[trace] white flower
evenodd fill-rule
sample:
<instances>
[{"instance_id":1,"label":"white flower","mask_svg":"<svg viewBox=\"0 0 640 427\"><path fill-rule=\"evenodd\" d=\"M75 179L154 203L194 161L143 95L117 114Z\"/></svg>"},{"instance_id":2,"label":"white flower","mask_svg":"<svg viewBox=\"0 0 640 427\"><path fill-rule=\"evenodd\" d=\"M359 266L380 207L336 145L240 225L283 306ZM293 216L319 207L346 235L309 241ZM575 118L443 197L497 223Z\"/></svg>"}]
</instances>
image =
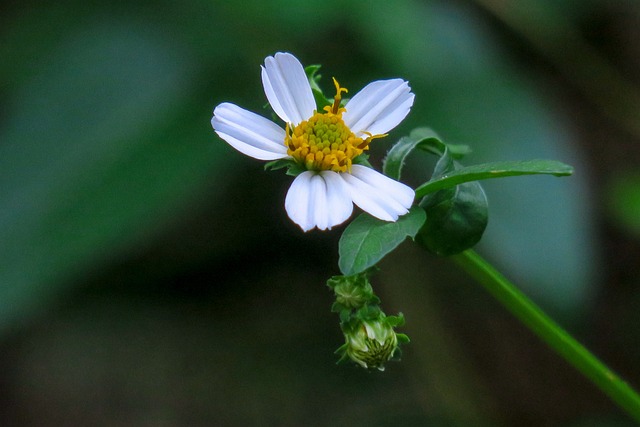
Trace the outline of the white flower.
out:
<instances>
[{"instance_id":1,"label":"white flower","mask_svg":"<svg viewBox=\"0 0 640 427\"><path fill-rule=\"evenodd\" d=\"M268 119L229 103L222 103L215 108L211 124L218 135L237 150L256 159L269 160L292 158L306 170L295 178L286 196L285 208L290 218L305 231L316 228L324 230L340 224L351 216L354 203L369 214L383 220L394 221L407 212L413 202L415 192L411 188L363 165L353 164L353 159L368 149L372 139L380 137L398 125L407 115L415 99L407 82L400 79L381 80L370 83L348 101L344 107L340 106L342 92L347 92L334 80L337 92L333 105L325 108L324 112L317 112L312 90L301 63L290 53L277 53L272 57L267 57L262 68L262 81L266 96L273 110L286 124L285 130Z\"/></svg>"}]
</instances>

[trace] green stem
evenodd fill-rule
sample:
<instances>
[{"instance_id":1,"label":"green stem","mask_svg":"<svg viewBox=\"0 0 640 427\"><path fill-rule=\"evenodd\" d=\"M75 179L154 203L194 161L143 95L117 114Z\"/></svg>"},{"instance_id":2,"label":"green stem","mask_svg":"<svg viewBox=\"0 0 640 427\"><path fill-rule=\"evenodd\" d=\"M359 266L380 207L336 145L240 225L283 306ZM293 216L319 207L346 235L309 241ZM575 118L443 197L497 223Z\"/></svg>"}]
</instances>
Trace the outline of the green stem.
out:
<instances>
[{"instance_id":1,"label":"green stem","mask_svg":"<svg viewBox=\"0 0 640 427\"><path fill-rule=\"evenodd\" d=\"M514 315L573 366L589 379L632 417L640 423L640 396L626 383L569 334L558 325L525 295L520 291L489 263L472 250L468 250L451 257L459 264L473 277L477 280Z\"/></svg>"}]
</instances>

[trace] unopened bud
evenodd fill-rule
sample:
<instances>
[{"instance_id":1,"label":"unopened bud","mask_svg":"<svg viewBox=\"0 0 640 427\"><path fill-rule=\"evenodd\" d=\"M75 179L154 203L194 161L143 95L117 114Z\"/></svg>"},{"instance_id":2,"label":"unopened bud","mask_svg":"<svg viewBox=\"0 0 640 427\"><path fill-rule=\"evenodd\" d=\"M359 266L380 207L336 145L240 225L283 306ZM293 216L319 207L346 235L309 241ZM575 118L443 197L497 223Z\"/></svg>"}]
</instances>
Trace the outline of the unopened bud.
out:
<instances>
[{"instance_id":1,"label":"unopened bud","mask_svg":"<svg viewBox=\"0 0 640 427\"><path fill-rule=\"evenodd\" d=\"M346 341L344 350L347 356L355 362L365 368L384 370L384 363L388 361L392 358L398 347L398 338L393 327L386 321L386 317L381 319L361 321L348 331L345 331L345 337Z\"/></svg>"},{"instance_id":2,"label":"unopened bud","mask_svg":"<svg viewBox=\"0 0 640 427\"><path fill-rule=\"evenodd\" d=\"M328 286L332 288L336 297L336 301L341 307L349 309L358 309L362 307L366 304L370 304L379 302L379 300L375 295L365 272L354 276L337 276L333 277L327 282Z\"/></svg>"}]
</instances>

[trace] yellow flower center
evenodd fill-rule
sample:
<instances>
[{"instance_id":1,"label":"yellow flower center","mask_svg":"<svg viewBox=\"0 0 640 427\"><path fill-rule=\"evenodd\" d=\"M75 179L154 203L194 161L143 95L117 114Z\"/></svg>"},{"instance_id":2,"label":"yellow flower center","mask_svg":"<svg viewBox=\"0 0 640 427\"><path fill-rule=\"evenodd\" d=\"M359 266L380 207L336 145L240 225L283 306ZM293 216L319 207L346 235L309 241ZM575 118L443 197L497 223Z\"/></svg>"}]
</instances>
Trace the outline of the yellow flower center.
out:
<instances>
[{"instance_id":1,"label":"yellow flower center","mask_svg":"<svg viewBox=\"0 0 640 427\"><path fill-rule=\"evenodd\" d=\"M356 136L343 121L342 115L347 109L340 107L342 92L347 92L347 88L341 88L335 78L333 79L336 89L333 106L326 106L323 113L315 112L312 117L300 123L292 129L287 123L285 142L288 154L309 170L319 171L324 170L331 170L337 172L350 172L353 159L369 149L369 144L372 139L387 135L375 135L367 134L368 138L364 139Z\"/></svg>"}]
</instances>

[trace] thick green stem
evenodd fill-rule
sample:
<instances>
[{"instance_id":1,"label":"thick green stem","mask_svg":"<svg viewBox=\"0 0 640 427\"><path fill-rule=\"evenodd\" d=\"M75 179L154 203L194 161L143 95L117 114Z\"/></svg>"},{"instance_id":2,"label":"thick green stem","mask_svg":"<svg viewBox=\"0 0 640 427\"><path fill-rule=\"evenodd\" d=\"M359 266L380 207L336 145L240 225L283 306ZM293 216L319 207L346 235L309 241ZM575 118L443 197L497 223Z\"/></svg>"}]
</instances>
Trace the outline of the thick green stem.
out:
<instances>
[{"instance_id":1,"label":"thick green stem","mask_svg":"<svg viewBox=\"0 0 640 427\"><path fill-rule=\"evenodd\" d=\"M634 390L556 323L491 265L474 251L468 250L452 257L459 264L473 277L479 282L514 315L567 361L587 377L635 420L640 422L640 397Z\"/></svg>"}]
</instances>

